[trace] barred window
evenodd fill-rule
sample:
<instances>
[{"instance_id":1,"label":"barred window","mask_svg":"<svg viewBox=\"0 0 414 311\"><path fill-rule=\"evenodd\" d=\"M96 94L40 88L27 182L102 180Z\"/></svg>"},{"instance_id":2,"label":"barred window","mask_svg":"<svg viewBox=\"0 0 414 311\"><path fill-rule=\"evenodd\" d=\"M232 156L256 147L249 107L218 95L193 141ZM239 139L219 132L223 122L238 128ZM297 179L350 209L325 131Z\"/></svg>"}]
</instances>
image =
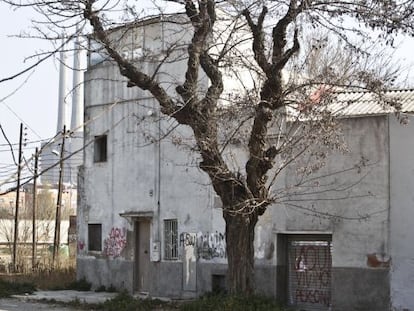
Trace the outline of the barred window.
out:
<instances>
[{"instance_id":1,"label":"barred window","mask_svg":"<svg viewBox=\"0 0 414 311\"><path fill-rule=\"evenodd\" d=\"M164 220L164 258L167 260L174 260L178 258L178 228L177 219L167 219L169 220Z\"/></svg>"}]
</instances>

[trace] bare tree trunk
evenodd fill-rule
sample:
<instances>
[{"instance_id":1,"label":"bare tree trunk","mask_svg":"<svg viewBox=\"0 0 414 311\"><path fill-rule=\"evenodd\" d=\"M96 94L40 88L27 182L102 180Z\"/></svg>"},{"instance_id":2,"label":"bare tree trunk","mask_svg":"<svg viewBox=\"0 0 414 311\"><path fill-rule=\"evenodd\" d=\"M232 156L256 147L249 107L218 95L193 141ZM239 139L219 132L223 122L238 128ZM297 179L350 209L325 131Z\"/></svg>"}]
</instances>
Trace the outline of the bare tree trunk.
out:
<instances>
[{"instance_id":1,"label":"bare tree trunk","mask_svg":"<svg viewBox=\"0 0 414 311\"><path fill-rule=\"evenodd\" d=\"M230 293L235 294L245 294L249 295L253 293L255 287L254 272L254 229L258 219L257 215L235 214L224 211L224 216L226 223L226 246L228 263L227 286Z\"/></svg>"}]
</instances>

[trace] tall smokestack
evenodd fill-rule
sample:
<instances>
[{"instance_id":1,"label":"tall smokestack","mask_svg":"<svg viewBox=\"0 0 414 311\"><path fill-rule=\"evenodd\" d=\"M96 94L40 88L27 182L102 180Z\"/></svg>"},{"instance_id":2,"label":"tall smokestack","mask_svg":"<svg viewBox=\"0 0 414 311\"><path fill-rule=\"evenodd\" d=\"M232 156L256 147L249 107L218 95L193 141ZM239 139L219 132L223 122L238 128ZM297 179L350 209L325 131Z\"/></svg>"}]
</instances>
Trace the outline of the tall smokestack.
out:
<instances>
[{"instance_id":1,"label":"tall smokestack","mask_svg":"<svg viewBox=\"0 0 414 311\"><path fill-rule=\"evenodd\" d=\"M83 120L83 89L81 65L81 51L82 53L81 46L79 40L79 36L75 38L74 46L73 69L73 80L72 103L71 130L76 132L83 131L83 126L82 128Z\"/></svg>"},{"instance_id":2,"label":"tall smokestack","mask_svg":"<svg viewBox=\"0 0 414 311\"><path fill-rule=\"evenodd\" d=\"M65 48L64 44L62 44L62 49L60 53L59 79L58 109L58 113L57 132L59 132L63 130L64 125L66 125L66 106L65 98L67 94L66 89L67 82L66 81L67 75L66 58L67 58L66 54L64 50ZM61 40L64 42L64 39Z\"/></svg>"}]
</instances>

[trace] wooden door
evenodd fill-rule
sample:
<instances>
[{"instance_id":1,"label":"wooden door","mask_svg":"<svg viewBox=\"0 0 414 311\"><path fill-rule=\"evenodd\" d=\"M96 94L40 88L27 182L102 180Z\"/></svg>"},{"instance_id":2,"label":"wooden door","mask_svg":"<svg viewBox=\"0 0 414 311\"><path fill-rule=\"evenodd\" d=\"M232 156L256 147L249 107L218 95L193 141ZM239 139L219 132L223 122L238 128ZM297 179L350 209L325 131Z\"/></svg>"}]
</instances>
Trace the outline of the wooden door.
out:
<instances>
[{"instance_id":1,"label":"wooden door","mask_svg":"<svg viewBox=\"0 0 414 311\"><path fill-rule=\"evenodd\" d=\"M135 277L136 277L135 284L136 290L139 292L149 292L150 272L150 222L146 220L144 221L137 221L135 224L136 237L135 260L135 270L136 268Z\"/></svg>"}]
</instances>

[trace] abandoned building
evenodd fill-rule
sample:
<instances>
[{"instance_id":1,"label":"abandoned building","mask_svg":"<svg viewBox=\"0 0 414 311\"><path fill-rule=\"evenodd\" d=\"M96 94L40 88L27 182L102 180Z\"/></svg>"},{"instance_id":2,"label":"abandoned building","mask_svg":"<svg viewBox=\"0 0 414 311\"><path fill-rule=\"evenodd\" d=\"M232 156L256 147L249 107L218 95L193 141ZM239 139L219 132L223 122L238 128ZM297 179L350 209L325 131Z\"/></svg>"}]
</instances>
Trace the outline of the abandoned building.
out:
<instances>
[{"instance_id":1,"label":"abandoned building","mask_svg":"<svg viewBox=\"0 0 414 311\"><path fill-rule=\"evenodd\" d=\"M185 146L192 143L189 128L175 127L175 123L160 114L157 103L148 93L137 88L128 88L116 65L97 52L90 52L88 69L85 75L85 140L84 163L79 180L78 239L77 270L78 278L85 278L95 286L112 286L157 297L186 298L225 287L226 263L225 230L220 201L209 184L208 176L197 168L198 156ZM341 121L349 152L334 155L327 159L324 172L342 172L329 178L339 180L342 193L326 198L323 191L312 195L305 210L297 205L294 197L285 205L271 206L261 218L256 228L255 247L257 291L307 310L390 310L390 305L397 310L414 310L414 290L411 285L414 278L414 249L409 241L414 234L413 218L414 152L411 142L414 132L413 122L401 126L399 119L382 108L368 93L342 94L341 103L353 101L342 113ZM136 24L123 38L135 48L124 51L139 60L148 50L153 55L161 54L164 38L186 37L176 30L176 24L165 19ZM164 63L158 81L179 81L185 69L185 58L172 63ZM389 91L402 103L402 113L414 112L414 90ZM282 179L286 186L295 182L295 167L286 170ZM141 63L150 73L156 62L149 60ZM349 172L348 167L356 168L355 163L361 165L361 173ZM403 120L414 120L407 114Z\"/></svg>"}]
</instances>

